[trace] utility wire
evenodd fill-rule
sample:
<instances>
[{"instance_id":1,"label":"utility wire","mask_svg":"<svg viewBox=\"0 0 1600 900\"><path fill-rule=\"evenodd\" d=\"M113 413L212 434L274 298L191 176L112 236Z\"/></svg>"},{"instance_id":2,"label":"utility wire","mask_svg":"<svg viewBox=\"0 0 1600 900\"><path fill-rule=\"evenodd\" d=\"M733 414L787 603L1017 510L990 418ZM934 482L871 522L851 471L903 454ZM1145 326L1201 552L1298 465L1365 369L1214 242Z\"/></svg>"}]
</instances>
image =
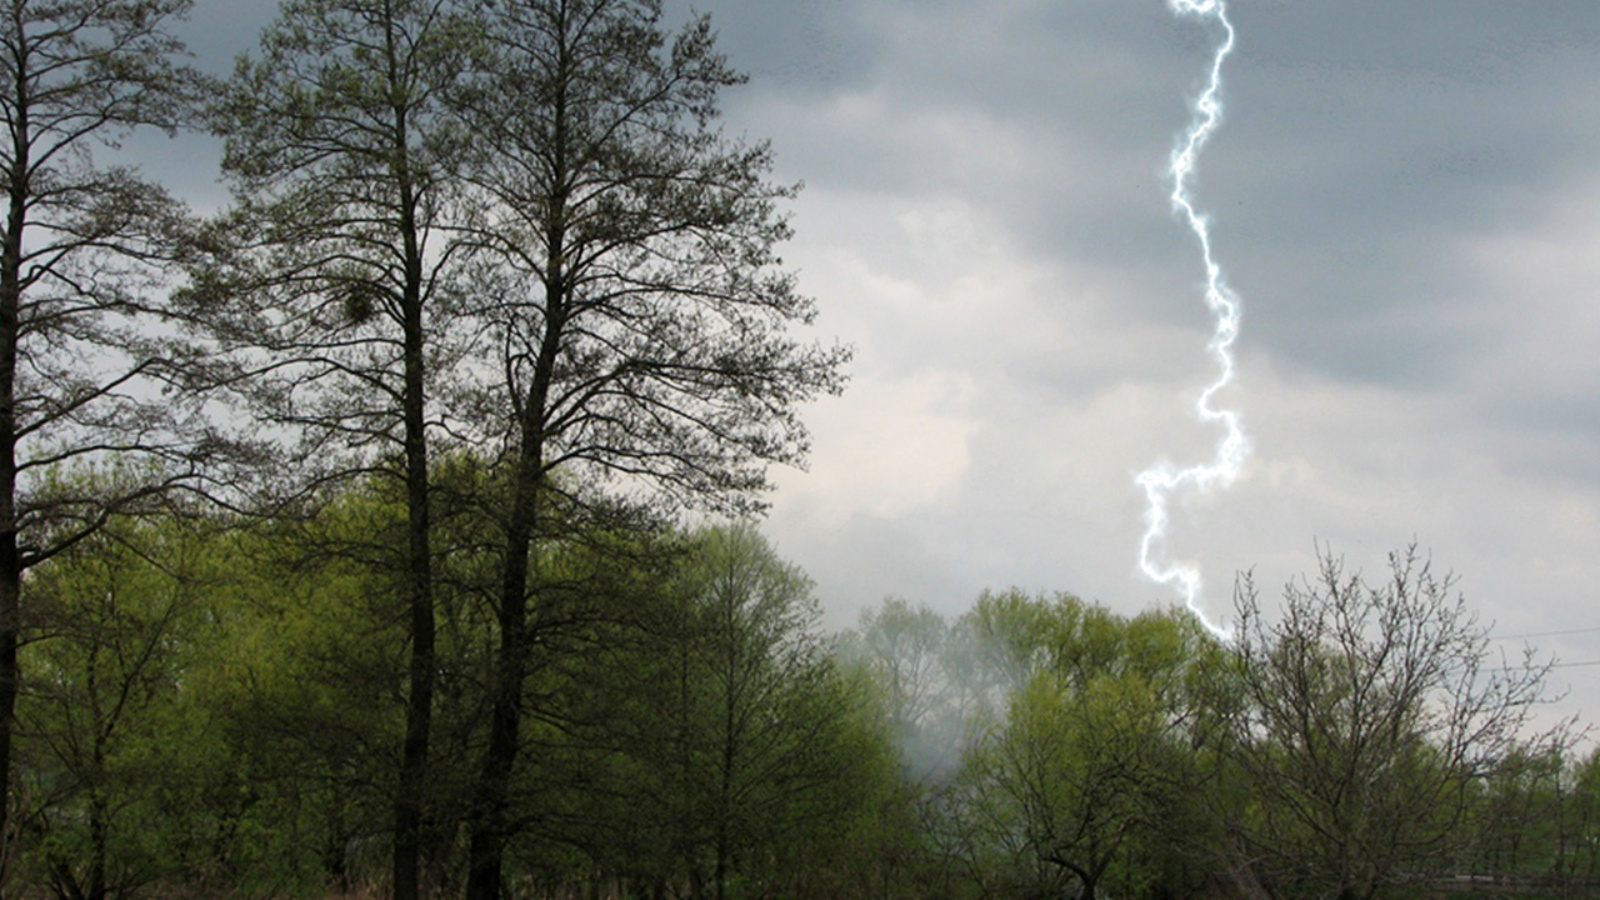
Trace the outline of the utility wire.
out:
<instances>
[{"instance_id":1,"label":"utility wire","mask_svg":"<svg viewBox=\"0 0 1600 900\"><path fill-rule=\"evenodd\" d=\"M1592 627L1533 633L1527 633L1498 636L1492 636L1490 640L1512 640L1560 636L1600 632L1600 626Z\"/></svg>"}]
</instances>

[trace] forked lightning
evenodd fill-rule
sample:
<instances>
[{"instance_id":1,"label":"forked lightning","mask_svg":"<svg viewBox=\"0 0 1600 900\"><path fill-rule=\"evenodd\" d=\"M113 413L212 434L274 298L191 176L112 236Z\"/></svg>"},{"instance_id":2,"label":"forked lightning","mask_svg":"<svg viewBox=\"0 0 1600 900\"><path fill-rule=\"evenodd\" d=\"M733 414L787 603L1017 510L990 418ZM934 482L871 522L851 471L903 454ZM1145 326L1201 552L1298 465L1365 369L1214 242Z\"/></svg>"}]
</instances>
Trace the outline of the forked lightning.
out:
<instances>
[{"instance_id":1,"label":"forked lightning","mask_svg":"<svg viewBox=\"0 0 1600 900\"><path fill-rule=\"evenodd\" d=\"M1222 111L1220 96L1222 64L1234 48L1235 31L1227 16L1225 0L1168 0L1176 14L1216 18L1224 34L1213 58L1208 85L1195 101L1193 121L1174 151L1168 171L1173 185L1170 197L1174 210L1186 220L1200 243L1206 274L1205 300L1215 317L1215 329L1208 347L1218 366L1218 375L1200 395L1195 410L1202 422L1219 424L1224 431L1212 461L1179 469L1163 461L1137 475L1137 484L1144 490L1148 504L1139 558L1141 570L1154 581L1175 585L1192 611L1214 632L1226 637L1226 631L1210 622L1198 605L1202 580L1198 566L1190 562L1157 560L1158 550L1165 550L1170 498L1179 490L1202 491L1234 482L1249 450L1237 411L1213 407L1213 397L1234 379L1235 368L1232 348L1239 332L1240 302L1224 280L1220 266L1214 260L1206 217L1197 212L1187 186L1200 152L1220 123Z\"/></svg>"}]
</instances>

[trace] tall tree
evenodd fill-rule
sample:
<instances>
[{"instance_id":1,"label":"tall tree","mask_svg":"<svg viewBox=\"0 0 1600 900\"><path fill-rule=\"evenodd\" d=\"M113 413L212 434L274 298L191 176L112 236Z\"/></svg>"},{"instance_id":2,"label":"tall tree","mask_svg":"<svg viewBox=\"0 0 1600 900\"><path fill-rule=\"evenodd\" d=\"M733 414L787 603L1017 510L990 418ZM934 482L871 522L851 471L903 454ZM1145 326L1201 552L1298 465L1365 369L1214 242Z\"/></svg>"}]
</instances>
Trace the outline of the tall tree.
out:
<instances>
[{"instance_id":1,"label":"tall tree","mask_svg":"<svg viewBox=\"0 0 1600 900\"><path fill-rule=\"evenodd\" d=\"M406 696L406 732L399 754L394 804L393 878L396 898L411 900L419 896L434 693L436 628L429 488L429 434L443 419L432 393L454 350L448 275L455 258L442 230L450 209L453 132L441 110L442 94L459 73L467 28L445 0L289 0L261 39L260 57L242 59L214 120L227 139L224 169L234 180L238 205L226 231L232 265L210 269L190 296L210 326L230 347L255 413L302 436L291 470L311 473L298 490L374 472L403 484L407 515L404 541L392 559L406 575L411 653Z\"/></svg>"},{"instance_id":2,"label":"tall tree","mask_svg":"<svg viewBox=\"0 0 1600 900\"><path fill-rule=\"evenodd\" d=\"M392 542L404 529L406 516L402 486L386 478L349 486L308 521L270 521L232 533L229 596L214 604L228 624L220 639L228 645L193 676L206 681L204 695L233 767L245 775L260 831L288 836L284 842L260 840L255 850L279 850L270 864L280 885L307 884L348 891L354 883L383 880L381 865L392 865L391 854L383 852L394 801L394 750L404 739L404 711L396 701L406 689L408 620L405 571L392 566ZM355 551L362 539L370 540L371 558ZM308 553L308 547L327 547L328 553Z\"/></svg>"},{"instance_id":3,"label":"tall tree","mask_svg":"<svg viewBox=\"0 0 1600 900\"><path fill-rule=\"evenodd\" d=\"M790 231L776 206L794 191L767 181L771 155L765 145L745 146L716 130L718 93L740 81L717 52L708 20L698 17L673 36L663 31L657 0L515 0L481 7L491 37L477 78L461 98L475 145L468 171L482 198L478 235L485 259L498 263L500 277L483 307L496 356L477 370L485 376L477 419L508 472L508 501L501 516L502 572L495 605L500 637L490 726L470 828L468 897L491 898L500 894L502 850L510 827L505 797L519 746L524 681L530 666L529 616L537 598L532 549L546 527L549 493L615 475L624 491L723 508L753 508L769 462L798 462L807 446L797 407L817 393L839 389L846 352L795 340L786 330L811 319L813 309L773 251ZM564 483L551 477L559 468L574 472Z\"/></svg>"},{"instance_id":4,"label":"tall tree","mask_svg":"<svg viewBox=\"0 0 1600 900\"><path fill-rule=\"evenodd\" d=\"M858 876L837 871L840 852L860 850L845 839L872 809L873 797L897 779L887 732L857 670L840 668L816 627L820 613L809 577L779 556L751 524L705 528L692 533L653 623L646 623L631 653L608 679L627 713L617 717L627 773L615 793L627 810L608 821L613 846L611 866L639 877L659 893L721 898L755 882L781 897L829 893L816 882ZM806 856L822 849L828 864Z\"/></svg>"},{"instance_id":5,"label":"tall tree","mask_svg":"<svg viewBox=\"0 0 1600 900\"><path fill-rule=\"evenodd\" d=\"M828 704L831 668L814 635L818 612L810 581L796 567L783 563L751 526L706 531L688 573L690 614L694 619L681 678L690 688L680 720L686 745L680 757L689 763L680 781L690 792L684 799L696 810L688 824L698 832L683 843L690 850L710 850L712 897L723 900L738 850L768 834L782 834L806 805L808 788L826 780L814 768L827 761L824 744L842 712Z\"/></svg>"},{"instance_id":6,"label":"tall tree","mask_svg":"<svg viewBox=\"0 0 1600 900\"><path fill-rule=\"evenodd\" d=\"M160 389L175 379L182 363L145 325L161 310L166 271L183 246L182 207L129 167L97 164L94 157L142 125L173 131L185 120L200 79L179 61L184 46L165 29L188 10L190 0L7 0L0 12L0 110L6 131L0 149L5 211L0 227L0 785L9 785L17 678L19 607L24 571L98 531L113 514L160 498L172 487L194 477L211 444L188 427L191 408ZM134 453L146 458L87 491L75 478L54 478L52 473L114 454ZM0 834L6 831L9 803L0 803Z\"/></svg>"}]
</instances>

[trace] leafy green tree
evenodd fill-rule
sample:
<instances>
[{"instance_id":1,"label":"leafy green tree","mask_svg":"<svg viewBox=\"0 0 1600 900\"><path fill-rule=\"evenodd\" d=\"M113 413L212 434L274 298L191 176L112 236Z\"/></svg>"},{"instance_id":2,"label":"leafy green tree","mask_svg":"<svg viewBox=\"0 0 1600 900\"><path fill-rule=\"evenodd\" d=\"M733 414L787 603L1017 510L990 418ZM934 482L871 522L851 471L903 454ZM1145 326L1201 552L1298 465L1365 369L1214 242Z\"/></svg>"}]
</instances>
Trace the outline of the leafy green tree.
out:
<instances>
[{"instance_id":1,"label":"leafy green tree","mask_svg":"<svg viewBox=\"0 0 1600 900\"><path fill-rule=\"evenodd\" d=\"M397 563L408 521L403 485L381 474L363 482L348 482L308 518L248 520L215 539L223 573L209 589L203 611L213 621L212 636L185 675L188 725L208 738L194 743L210 755L209 780L197 807L216 825L209 845L194 846L186 873L205 875L194 884L212 890L224 885L258 896L320 896L328 889L346 892L385 882L391 862L394 750L405 734L405 696L409 663L407 573ZM439 620L433 771L420 802L440 829L448 830L461 821L466 775L447 761L469 758L481 741L489 625L466 589L482 580L482 559L474 554L475 522L445 500L481 490L472 460L452 457L434 466L436 532L441 546L436 597ZM430 841L421 866L440 893L449 893L458 864L451 841Z\"/></svg>"},{"instance_id":2,"label":"leafy green tree","mask_svg":"<svg viewBox=\"0 0 1600 900\"><path fill-rule=\"evenodd\" d=\"M349 558L350 531L392 529L403 514L393 505L354 495L328 507L317 520L300 526L334 542L338 552L323 558L305 552L306 538L285 525L240 537L227 656L215 658L207 674L209 708L239 770L248 774L257 823L278 833L270 857L287 889L330 886L341 890L378 876L373 858L352 854L353 848L374 846L385 839L389 818L385 807L392 802L392 749L403 732L400 696L404 682L403 593L395 590L398 577Z\"/></svg>"},{"instance_id":3,"label":"leafy green tree","mask_svg":"<svg viewBox=\"0 0 1600 900\"><path fill-rule=\"evenodd\" d=\"M0 151L5 213L0 225L0 783L10 787L24 572L98 531L113 514L149 505L176 484L194 482L199 467L216 447L188 420L192 405L161 392L189 362L145 326L164 315L161 294L169 264L185 250L183 209L161 188L143 180L131 167L95 164L94 155L143 125L171 131L184 121L201 81L177 60L184 48L166 28L189 8L189 0L8 0L0 14L0 107L6 132ZM145 460L87 492L79 481L52 477L60 468L134 454ZM0 803L0 834L7 834L9 803Z\"/></svg>"},{"instance_id":4,"label":"leafy green tree","mask_svg":"<svg viewBox=\"0 0 1600 900\"><path fill-rule=\"evenodd\" d=\"M817 799L806 790L826 777L816 766L840 762L824 755L829 731L840 719L839 695L833 690L831 662L816 639L817 608L809 580L797 569L781 562L751 527L707 532L688 572L699 651L689 660L702 708L689 710L688 753L700 763L684 773L693 794L703 798L690 824L704 826L700 838L710 848L713 897L724 900L737 858L761 840L779 842Z\"/></svg>"},{"instance_id":5,"label":"leafy green tree","mask_svg":"<svg viewBox=\"0 0 1600 900\"><path fill-rule=\"evenodd\" d=\"M199 715L210 721L249 800L239 827L256 838L226 861L233 881L271 894L350 889L387 880L382 869L392 869L393 750L404 739L410 654L408 574L398 562L408 522L403 484L380 474L365 482L347 483L310 517L254 521L229 536L230 578L213 603L221 634L192 679L199 685ZM439 620L433 773L417 801L443 830L459 821L462 787L460 775L436 761L465 758L473 747L484 697L481 648L489 629L458 585L481 577L463 515L441 503L434 518L445 549L436 577L452 589L436 591ZM448 890L452 864L449 842L435 841L419 861L438 891ZM434 485L456 485L469 463L452 461L435 466Z\"/></svg>"},{"instance_id":6,"label":"leafy green tree","mask_svg":"<svg viewBox=\"0 0 1600 900\"><path fill-rule=\"evenodd\" d=\"M974 680L989 702L998 701L1002 708L1012 692L1023 690L1036 673L1049 666L1051 646L1055 635L1072 627L1069 623L1081 615L1084 605L1069 594L1059 593L1051 597L1036 597L1014 589L998 593L985 591L960 622L974 660Z\"/></svg>"},{"instance_id":7,"label":"leafy green tree","mask_svg":"<svg viewBox=\"0 0 1600 900\"><path fill-rule=\"evenodd\" d=\"M817 630L818 610L809 578L779 557L752 526L740 525L705 529L692 534L676 580L674 597L637 667L638 731L628 752L635 775L631 803L642 816L635 829L661 840L639 850L650 858L648 880L698 898L740 896L842 888L835 868L821 863L853 849L839 839L882 810L874 805L895 781L892 750L865 685L841 672Z\"/></svg>"},{"instance_id":8,"label":"leafy green tree","mask_svg":"<svg viewBox=\"0 0 1600 900\"><path fill-rule=\"evenodd\" d=\"M948 625L943 618L925 606L913 608L904 600L889 597L878 608L863 612L859 629L860 651L883 680L898 728L909 732L933 714L941 704L946 678L941 661L948 639Z\"/></svg>"},{"instance_id":9,"label":"leafy green tree","mask_svg":"<svg viewBox=\"0 0 1600 900\"><path fill-rule=\"evenodd\" d=\"M1163 782L1159 719L1153 704L1130 683L1098 678L1085 690L1065 697L1062 684L1047 674L1036 679L1012 702L1005 731L973 752L971 771L978 784L976 799L983 825L1015 855L1034 864L1059 866L1077 880L1083 897L1093 898L1111 866L1150 815L1151 793Z\"/></svg>"},{"instance_id":10,"label":"leafy green tree","mask_svg":"<svg viewBox=\"0 0 1600 900\"><path fill-rule=\"evenodd\" d=\"M790 231L776 207L794 191L768 182L769 150L724 138L715 128L718 93L740 81L716 51L709 22L699 17L673 36L663 29L657 0L520 0L481 5L489 40L459 103L474 140L466 172L478 191L476 234L486 266L493 265L482 308L491 358L475 370L484 377L478 404L460 407L508 471L496 616L499 634L490 726L470 828L469 897L492 898L501 892L503 848L513 829L506 798L519 750L525 680L535 663L527 622L536 597L535 543L553 536L549 511L562 488L552 476L566 470L572 487L622 475L628 491L719 508L753 508L769 462L798 462L806 446L797 407L819 392L837 390L845 352L796 341L786 329L812 318L811 301L796 292L773 249Z\"/></svg>"},{"instance_id":11,"label":"leafy green tree","mask_svg":"<svg viewBox=\"0 0 1600 900\"><path fill-rule=\"evenodd\" d=\"M750 853L749 888L732 895L749 896L918 898L930 895L926 889L933 884L922 864L914 786L904 783L902 767L872 681L838 660L819 713L829 721L813 735L814 746L795 766L791 775L811 780L791 782L799 796L789 802L789 826L775 831L765 845Z\"/></svg>"},{"instance_id":12,"label":"leafy green tree","mask_svg":"<svg viewBox=\"0 0 1600 900\"><path fill-rule=\"evenodd\" d=\"M1481 793L1470 815L1471 826L1477 834L1466 871L1504 876L1560 876L1565 868L1564 831L1566 780L1568 773L1560 748L1537 747L1515 750L1481 783Z\"/></svg>"},{"instance_id":13,"label":"leafy green tree","mask_svg":"<svg viewBox=\"0 0 1600 900\"><path fill-rule=\"evenodd\" d=\"M963 668L959 655L964 648L944 618L925 606L915 608L900 598L886 598L877 608L864 611L857 629L846 636L845 655L863 665L885 695L886 711L909 778L915 781L937 781L958 767L965 730Z\"/></svg>"},{"instance_id":14,"label":"leafy green tree","mask_svg":"<svg viewBox=\"0 0 1600 900\"><path fill-rule=\"evenodd\" d=\"M516 835L507 842L507 880L553 893L569 889L599 890L603 880L652 873L660 848L660 819L644 816L650 794L647 762L638 756L641 747L660 745L638 738L662 719L657 666L677 625L672 584L682 552L681 540L628 509L613 510L614 516L566 506L560 539L542 539L535 552L538 603L527 619L528 636L541 650L524 683L524 724L518 761L508 787L507 808L516 819ZM492 685L495 643L490 605L473 607L481 622L481 685ZM483 720L490 698L480 696L472 744L463 759L481 751L488 731ZM468 820L473 808L468 804L460 813ZM470 803L473 787L463 793Z\"/></svg>"},{"instance_id":15,"label":"leafy green tree","mask_svg":"<svg viewBox=\"0 0 1600 900\"><path fill-rule=\"evenodd\" d=\"M1010 868L1013 887L1076 888L1081 896L1091 897L1114 880L1118 893L1143 891L1161 874L1152 845L1166 845L1174 835L1162 826L1185 806L1194 782L1192 670L1202 663L1209 640L1193 618L1180 613L1150 613L1128 620L1067 595L1039 601L1015 594L985 597L975 612L996 640L996 665L1001 673L1031 672L1024 684L1010 694L1004 714L968 752L960 811L981 866Z\"/></svg>"},{"instance_id":16,"label":"leafy green tree","mask_svg":"<svg viewBox=\"0 0 1600 900\"><path fill-rule=\"evenodd\" d=\"M171 873L175 860L163 845L179 833L162 819L162 794L179 788L187 765L166 747L189 654L198 638L197 587L180 531L120 521L39 566L30 580L31 613L35 636L22 658L27 687L17 714L24 734L22 764L36 810L29 828L40 837L30 853L32 876L62 898L93 900L122 896Z\"/></svg>"},{"instance_id":17,"label":"leafy green tree","mask_svg":"<svg viewBox=\"0 0 1600 900\"><path fill-rule=\"evenodd\" d=\"M863 894L880 897L950 895L954 890L962 855L954 849L953 835L942 827L968 741L988 719L992 689L979 666L983 656L970 629L971 616L953 623L929 608L892 597L862 613L857 628L841 636L839 653L848 666L859 667L872 695L863 702L866 713L880 718L898 753L899 772L894 789L879 793L871 834L854 842L868 855L854 866L864 881Z\"/></svg>"},{"instance_id":18,"label":"leafy green tree","mask_svg":"<svg viewBox=\"0 0 1600 900\"><path fill-rule=\"evenodd\" d=\"M1280 620L1265 619L1252 582L1245 576L1236 594L1240 628L1232 647L1237 687L1245 701L1231 720L1230 761L1238 767L1252 800L1246 818L1234 823L1252 867L1274 891L1364 900L1405 879L1438 870L1458 855L1457 842L1470 836L1476 786L1506 772L1527 748L1558 746L1565 741L1565 727L1533 733L1531 715L1541 697L1548 665L1505 666L1489 653L1487 630L1478 625L1450 576L1438 577L1414 549L1392 554L1386 581L1375 587L1344 573L1340 560L1325 554L1317 580L1287 585Z\"/></svg>"},{"instance_id":19,"label":"leafy green tree","mask_svg":"<svg viewBox=\"0 0 1600 900\"><path fill-rule=\"evenodd\" d=\"M1564 823L1571 851L1568 871L1575 880L1592 880L1600 876L1600 748L1596 748L1574 762L1571 774L1572 782L1567 806L1569 811Z\"/></svg>"}]
</instances>

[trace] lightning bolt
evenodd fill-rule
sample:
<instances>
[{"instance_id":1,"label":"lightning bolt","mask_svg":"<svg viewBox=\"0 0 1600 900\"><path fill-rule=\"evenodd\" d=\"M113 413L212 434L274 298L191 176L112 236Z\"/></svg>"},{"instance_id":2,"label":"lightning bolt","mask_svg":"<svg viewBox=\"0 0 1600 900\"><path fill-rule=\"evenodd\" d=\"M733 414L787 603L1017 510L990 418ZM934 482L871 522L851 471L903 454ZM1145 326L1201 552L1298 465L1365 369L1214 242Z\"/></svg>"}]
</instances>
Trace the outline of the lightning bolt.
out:
<instances>
[{"instance_id":1,"label":"lightning bolt","mask_svg":"<svg viewBox=\"0 0 1600 900\"><path fill-rule=\"evenodd\" d=\"M1157 582L1176 586L1190 610L1213 632L1226 639L1230 633L1208 621L1198 604L1202 581L1199 567L1187 562L1157 562L1156 551L1166 543L1169 497L1181 489L1204 492L1215 486L1228 486L1237 478L1249 448L1236 411L1213 407L1214 396L1234 379L1235 369L1232 348L1239 332L1240 300L1227 285L1213 255L1207 219L1196 210L1187 186L1200 152L1220 123L1223 108L1220 99L1222 65L1236 43L1234 28L1227 17L1225 0L1168 0L1175 14L1216 18L1226 35L1214 54L1208 85L1195 101L1192 123L1172 155L1168 172L1174 185L1170 197L1174 211L1185 219L1200 243L1206 274L1205 299L1215 318L1215 329L1207 348L1218 366L1218 375L1197 398L1196 413L1202 422L1219 424L1224 432L1212 461L1178 469L1163 461L1140 473L1135 480L1147 497L1146 529L1140 544L1139 565L1146 576Z\"/></svg>"}]
</instances>

